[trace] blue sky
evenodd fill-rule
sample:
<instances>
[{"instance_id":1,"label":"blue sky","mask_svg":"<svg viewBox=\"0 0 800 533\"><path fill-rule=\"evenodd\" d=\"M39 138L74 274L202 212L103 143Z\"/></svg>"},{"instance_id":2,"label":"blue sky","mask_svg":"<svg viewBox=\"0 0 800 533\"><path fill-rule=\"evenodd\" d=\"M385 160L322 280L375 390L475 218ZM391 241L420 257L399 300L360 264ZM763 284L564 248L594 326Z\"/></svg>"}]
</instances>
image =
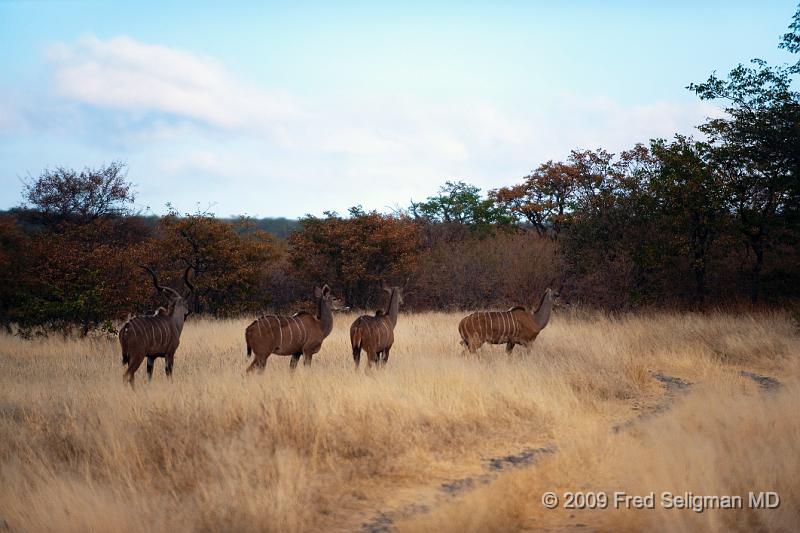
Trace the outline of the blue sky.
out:
<instances>
[{"instance_id":1,"label":"blue sky","mask_svg":"<svg viewBox=\"0 0 800 533\"><path fill-rule=\"evenodd\" d=\"M636 2L632 1L456 2L171 3L56 1L0 2L0 209L20 203L20 179L56 166L85 167L123 159L138 192L137 208L163 214L166 201L185 212L210 206L218 215L295 216L356 206L384 210L432 195L445 180L462 179L487 189L514 183L545 160L565 158L572 148L603 147L615 152L653 137L692 132L692 127L718 112L714 104L698 101L684 86L756 56L774 63L790 60L776 45L797 7L796 2Z\"/></svg>"}]
</instances>

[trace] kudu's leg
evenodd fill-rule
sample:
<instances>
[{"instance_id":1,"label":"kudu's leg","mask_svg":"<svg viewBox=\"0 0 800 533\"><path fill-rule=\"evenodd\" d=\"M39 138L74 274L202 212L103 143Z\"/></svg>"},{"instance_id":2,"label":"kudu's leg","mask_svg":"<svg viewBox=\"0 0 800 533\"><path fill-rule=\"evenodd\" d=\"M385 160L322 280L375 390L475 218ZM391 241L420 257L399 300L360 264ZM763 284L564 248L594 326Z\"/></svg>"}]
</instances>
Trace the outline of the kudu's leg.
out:
<instances>
[{"instance_id":1,"label":"kudu's leg","mask_svg":"<svg viewBox=\"0 0 800 533\"><path fill-rule=\"evenodd\" d=\"M130 358L130 361L128 367L124 375L130 385L133 386L135 374L144 359L144 355L135 355Z\"/></svg>"},{"instance_id":2,"label":"kudu's leg","mask_svg":"<svg viewBox=\"0 0 800 533\"><path fill-rule=\"evenodd\" d=\"M253 360L247 369L248 373L255 371L262 373L265 368L267 359L270 354L261 354L254 351Z\"/></svg>"},{"instance_id":3,"label":"kudu's leg","mask_svg":"<svg viewBox=\"0 0 800 533\"><path fill-rule=\"evenodd\" d=\"M298 352L291 355L290 367L293 371L295 369L299 361L300 357L302 354L302 352Z\"/></svg>"},{"instance_id":4,"label":"kudu's leg","mask_svg":"<svg viewBox=\"0 0 800 533\"><path fill-rule=\"evenodd\" d=\"M388 361L390 349L392 348L388 347L387 348L383 350L382 355L381 353L380 363L382 367L385 366Z\"/></svg>"},{"instance_id":5,"label":"kudu's leg","mask_svg":"<svg viewBox=\"0 0 800 533\"><path fill-rule=\"evenodd\" d=\"M148 356L147 359L146 369L148 380L149 383L152 379L152 375L154 366L155 357L153 356Z\"/></svg>"},{"instance_id":6,"label":"kudu's leg","mask_svg":"<svg viewBox=\"0 0 800 533\"><path fill-rule=\"evenodd\" d=\"M311 365L313 356L314 354L310 352L307 352L303 354L303 358L304 366L308 367L309 366Z\"/></svg>"},{"instance_id":7,"label":"kudu's leg","mask_svg":"<svg viewBox=\"0 0 800 533\"><path fill-rule=\"evenodd\" d=\"M468 351L472 354L476 354L478 349L482 346L483 342L481 340L474 338L469 338L466 343Z\"/></svg>"},{"instance_id":8,"label":"kudu's leg","mask_svg":"<svg viewBox=\"0 0 800 533\"><path fill-rule=\"evenodd\" d=\"M359 367L360 361L361 348L359 347L354 347L353 350L353 358L355 366L355 370L357 371Z\"/></svg>"},{"instance_id":9,"label":"kudu's leg","mask_svg":"<svg viewBox=\"0 0 800 533\"><path fill-rule=\"evenodd\" d=\"M512 351L515 345L515 343L513 342L508 342L506 345L506 353L510 354Z\"/></svg>"},{"instance_id":10,"label":"kudu's leg","mask_svg":"<svg viewBox=\"0 0 800 533\"><path fill-rule=\"evenodd\" d=\"M172 353L165 354L165 372L167 377L171 379L172 375L174 358L174 352Z\"/></svg>"},{"instance_id":11,"label":"kudu's leg","mask_svg":"<svg viewBox=\"0 0 800 533\"><path fill-rule=\"evenodd\" d=\"M379 360L379 357L378 352L367 351L368 365L367 370L371 370L373 366L377 364Z\"/></svg>"}]
</instances>

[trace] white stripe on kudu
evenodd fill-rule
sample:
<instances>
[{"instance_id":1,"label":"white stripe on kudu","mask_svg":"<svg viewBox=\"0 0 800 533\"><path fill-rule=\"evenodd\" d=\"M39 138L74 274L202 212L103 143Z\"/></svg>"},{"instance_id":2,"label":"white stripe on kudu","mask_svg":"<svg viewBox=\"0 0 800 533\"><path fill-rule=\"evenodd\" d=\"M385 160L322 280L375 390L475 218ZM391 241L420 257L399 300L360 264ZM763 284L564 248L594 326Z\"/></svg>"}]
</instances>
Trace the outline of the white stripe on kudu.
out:
<instances>
[{"instance_id":1,"label":"white stripe on kudu","mask_svg":"<svg viewBox=\"0 0 800 533\"><path fill-rule=\"evenodd\" d=\"M302 322L296 317L294 316L292 317L294 321L298 331L298 339L301 349L304 344L303 337L303 335L304 331L302 327Z\"/></svg>"},{"instance_id":2,"label":"white stripe on kudu","mask_svg":"<svg viewBox=\"0 0 800 533\"><path fill-rule=\"evenodd\" d=\"M503 313L497 313L497 321L500 322L500 342L502 342L506 335L506 321L504 316L503 318Z\"/></svg>"},{"instance_id":3,"label":"white stripe on kudu","mask_svg":"<svg viewBox=\"0 0 800 533\"><path fill-rule=\"evenodd\" d=\"M384 347L388 344L390 335L390 331L388 326L386 322L386 320L381 320L381 323L386 333L386 336L382 344Z\"/></svg>"},{"instance_id":4,"label":"white stripe on kudu","mask_svg":"<svg viewBox=\"0 0 800 533\"><path fill-rule=\"evenodd\" d=\"M294 319L298 329L298 339L300 339L300 345L301 347L305 344L304 335L305 337L305 332L302 321L298 318L294 316L293 317Z\"/></svg>"},{"instance_id":5,"label":"white stripe on kudu","mask_svg":"<svg viewBox=\"0 0 800 533\"><path fill-rule=\"evenodd\" d=\"M294 332L292 326L292 322L290 322L287 318L286 323L290 336L288 348L290 350L294 350ZM294 317L289 317L292 318Z\"/></svg>"},{"instance_id":6,"label":"white stripe on kudu","mask_svg":"<svg viewBox=\"0 0 800 533\"><path fill-rule=\"evenodd\" d=\"M277 327L279 333L279 337L278 350L282 349L283 344L283 340L282 329L280 323L280 321L278 317L274 317L276 321Z\"/></svg>"},{"instance_id":7,"label":"white stripe on kudu","mask_svg":"<svg viewBox=\"0 0 800 533\"><path fill-rule=\"evenodd\" d=\"M290 331L290 349L294 351L295 347L294 340L295 334L294 330L297 329L297 335L300 340L300 331L294 316L287 317L287 325ZM292 319L290 324L289 319Z\"/></svg>"}]
</instances>

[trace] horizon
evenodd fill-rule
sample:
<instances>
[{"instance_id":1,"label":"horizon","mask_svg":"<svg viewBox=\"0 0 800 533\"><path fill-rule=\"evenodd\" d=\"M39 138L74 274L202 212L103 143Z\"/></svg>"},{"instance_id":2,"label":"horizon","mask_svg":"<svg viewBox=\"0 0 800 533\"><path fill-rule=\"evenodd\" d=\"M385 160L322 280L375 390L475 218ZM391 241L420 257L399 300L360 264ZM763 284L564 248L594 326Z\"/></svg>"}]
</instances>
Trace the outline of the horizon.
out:
<instances>
[{"instance_id":1,"label":"horizon","mask_svg":"<svg viewBox=\"0 0 800 533\"><path fill-rule=\"evenodd\" d=\"M20 205L20 180L59 166L81 169L119 160L128 163L128 179L137 186L136 209L147 215L164 215L168 201L181 213L207 208L219 217L294 218L357 206L382 212L433 195L446 180L462 180L486 190L516 183L542 162L565 159L573 148L603 148L615 153L641 142L678 133L699 135L693 127L720 112L718 104L701 101L685 87L757 57L779 65L790 57L776 46L797 6L794 0L762 6L742 2L682 3L657 6L619 1L602 6L586 2L487 5L424 4L367 6L360 4L238 4L230 10L208 4L158 6L124 3L109 5L82 1L58 3L0 2L0 181L0 211Z\"/></svg>"}]
</instances>

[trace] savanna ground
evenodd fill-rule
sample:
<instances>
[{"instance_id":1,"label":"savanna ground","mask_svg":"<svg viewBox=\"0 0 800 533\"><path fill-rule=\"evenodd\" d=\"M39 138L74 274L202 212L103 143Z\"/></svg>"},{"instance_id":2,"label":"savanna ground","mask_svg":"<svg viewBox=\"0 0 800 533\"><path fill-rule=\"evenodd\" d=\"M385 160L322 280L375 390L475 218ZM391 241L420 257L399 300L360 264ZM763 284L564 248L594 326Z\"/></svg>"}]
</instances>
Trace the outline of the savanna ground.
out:
<instances>
[{"instance_id":1,"label":"savanna ground","mask_svg":"<svg viewBox=\"0 0 800 533\"><path fill-rule=\"evenodd\" d=\"M557 313L529 352L519 349L509 358L500 347L483 347L480 358L463 355L455 328L462 314L401 315L387 369L369 374L353 372L347 331L354 315L335 315L335 328L311 366L290 374L288 357L271 356L264 375L247 376L243 331L249 320L189 319L177 354L173 382L166 381L161 360L149 385L141 368L135 391L123 385L118 342L114 337L26 340L0 335L0 529L15 531L251 531L486 531L595 529L600 530L793 530L800 522L800 331L789 314L730 315L658 314L614 317L589 313ZM636 495L657 492L745 495L751 490L778 491L782 502L778 509L706 510L546 510L539 501L544 491L621 491ZM742 370L781 381L779 386L740 374Z\"/></svg>"}]
</instances>

